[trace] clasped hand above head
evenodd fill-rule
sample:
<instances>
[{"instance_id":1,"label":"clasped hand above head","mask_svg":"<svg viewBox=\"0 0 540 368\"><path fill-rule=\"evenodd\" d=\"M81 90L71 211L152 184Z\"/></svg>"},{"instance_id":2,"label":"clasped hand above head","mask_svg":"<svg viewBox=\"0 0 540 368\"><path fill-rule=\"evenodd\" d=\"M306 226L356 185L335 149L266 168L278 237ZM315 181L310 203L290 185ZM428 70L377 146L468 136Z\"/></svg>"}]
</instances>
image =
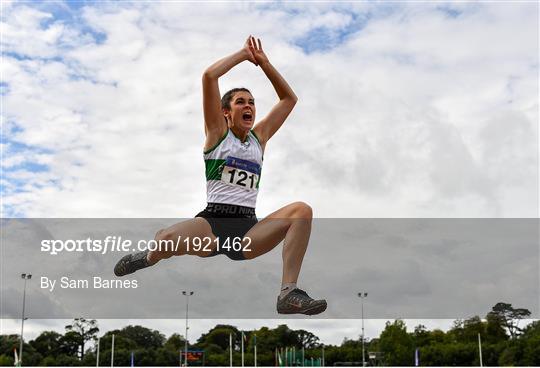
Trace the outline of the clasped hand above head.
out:
<instances>
[{"instance_id":1,"label":"clasped hand above head","mask_svg":"<svg viewBox=\"0 0 540 368\"><path fill-rule=\"evenodd\" d=\"M244 45L243 49L245 52L248 60L257 66L261 66L269 62L269 60L263 50L261 40L250 35L247 39Z\"/></svg>"}]
</instances>

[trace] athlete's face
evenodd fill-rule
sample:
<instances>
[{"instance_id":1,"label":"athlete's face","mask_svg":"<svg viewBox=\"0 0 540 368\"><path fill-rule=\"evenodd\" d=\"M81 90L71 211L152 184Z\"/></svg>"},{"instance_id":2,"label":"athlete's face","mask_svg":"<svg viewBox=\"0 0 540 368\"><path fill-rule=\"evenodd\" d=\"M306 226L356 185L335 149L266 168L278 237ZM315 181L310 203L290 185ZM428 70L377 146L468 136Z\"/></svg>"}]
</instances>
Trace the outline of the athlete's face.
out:
<instances>
[{"instance_id":1,"label":"athlete's face","mask_svg":"<svg viewBox=\"0 0 540 368\"><path fill-rule=\"evenodd\" d=\"M254 124L256 111L254 99L252 95L248 92L243 91L239 91L234 94L230 104L232 110L223 110L228 122L232 121L233 125L243 130L248 130L252 128Z\"/></svg>"}]
</instances>

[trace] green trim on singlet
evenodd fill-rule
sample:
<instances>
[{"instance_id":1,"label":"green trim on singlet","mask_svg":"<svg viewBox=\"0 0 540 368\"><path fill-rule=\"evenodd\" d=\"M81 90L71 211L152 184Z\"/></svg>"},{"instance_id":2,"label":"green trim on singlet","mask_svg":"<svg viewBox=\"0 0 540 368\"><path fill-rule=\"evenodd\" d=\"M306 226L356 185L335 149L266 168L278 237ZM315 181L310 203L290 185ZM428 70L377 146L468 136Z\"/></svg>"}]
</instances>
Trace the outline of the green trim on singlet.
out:
<instances>
[{"instance_id":1,"label":"green trim on singlet","mask_svg":"<svg viewBox=\"0 0 540 368\"><path fill-rule=\"evenodd\" d=\"M262 155L261 158L263 162L264 160L264 151L262 146L258 137L255 133L254 130L250 130L250 131L253 135L258 143L260 148L261 148Z\"/></svg>"},{"instance_id":2,"label":"green trim on singlet","mask_svg":"<svg viewBox=\"0 0 540 368\"><path fill-rule=\"evenodd\" d=\"M206 176L206 180L220 180L221 178L222 171L222 167L226 160L222 159L207 159L206 161L205 159Z\"/></svg>"},{"instance_id":3,"label":"green trim on singlet","mask_svg":"<svg viewBox=\"0 0 540 368\"><path fill-rule=\"evenodd\" d=\"M223 141L227 136L228 134L229 129L227 129L225 133L215 145L209 149L205 151L202 152L205 154L207 154L211 152L217 148Z\"/></svg>"},{"instance_id":4,"label":"green trim on singlet","mask_svg":"<svg viewBox=\"0 0 540 368\"><path fill-rule=\"evenodd\" d=\"M255 134L254 130L250 130L253 135L256 139L259 144L260 145L261 145L260 140L256 134Z\"/></svg>"}]
</instances>

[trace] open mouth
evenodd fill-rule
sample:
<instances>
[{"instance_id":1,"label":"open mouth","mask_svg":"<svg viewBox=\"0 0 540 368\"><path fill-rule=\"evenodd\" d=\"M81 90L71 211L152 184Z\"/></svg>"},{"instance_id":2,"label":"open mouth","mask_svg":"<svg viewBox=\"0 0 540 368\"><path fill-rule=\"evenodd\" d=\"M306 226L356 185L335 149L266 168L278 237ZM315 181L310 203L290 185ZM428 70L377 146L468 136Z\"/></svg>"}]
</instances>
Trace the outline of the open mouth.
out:
<instances>
[{"instance_id":1,"label":"open mouth","mask_svg":"<svg viewBox=\"0 0 540 368\"><path fill-rule=\"evenodd\" d=\"M253 120L253 116L251 112L244 112L242 116L244 121L249 122L251 122Z\"/></svg>"}]
</instances>

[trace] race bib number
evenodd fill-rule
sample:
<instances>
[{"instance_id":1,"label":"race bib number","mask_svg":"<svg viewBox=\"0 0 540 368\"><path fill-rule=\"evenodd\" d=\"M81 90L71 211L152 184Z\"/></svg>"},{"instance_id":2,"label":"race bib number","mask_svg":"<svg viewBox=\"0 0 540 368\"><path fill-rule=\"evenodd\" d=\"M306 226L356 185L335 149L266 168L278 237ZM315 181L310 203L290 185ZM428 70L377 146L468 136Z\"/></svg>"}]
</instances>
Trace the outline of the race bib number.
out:
<instances>
[{"instance_id":1,"label":"race bib number","mask_svg":"<svg viewBox=\"0 0 540 368\"><path fill-rule=\"evenodd\" d=\"M261 169L259 164L249 161L229 156L224 164L221 179L224 182L230 185L240 187L249 190L256 190L260 175Z\"/></svg>"}]
</instances>

